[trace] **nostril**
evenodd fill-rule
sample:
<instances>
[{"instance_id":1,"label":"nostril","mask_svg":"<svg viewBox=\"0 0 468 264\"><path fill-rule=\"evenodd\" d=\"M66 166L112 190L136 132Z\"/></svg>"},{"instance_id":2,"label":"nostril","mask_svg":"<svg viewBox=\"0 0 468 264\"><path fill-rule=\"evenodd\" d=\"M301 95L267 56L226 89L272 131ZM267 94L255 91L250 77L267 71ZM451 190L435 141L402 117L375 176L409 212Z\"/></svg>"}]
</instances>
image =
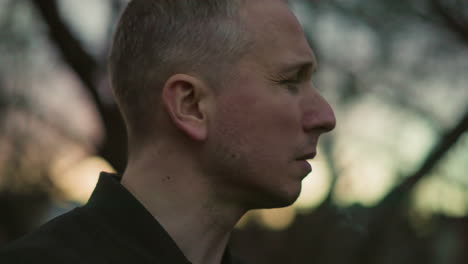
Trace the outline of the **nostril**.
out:
<instances>
[{"instance_id":1,"label":"nostril","mask_svg":"<svg viewBox=\"0 0 468 264\"><path fill-rule=\"evenodd\" d=\"M327 120L325 121L324 122L324 128L325 132L328 132L332 130L336 127L336 118L332 109L330 107L330 112L327 116L329 117L325 119Z\"/></svg>"}]
</instances>

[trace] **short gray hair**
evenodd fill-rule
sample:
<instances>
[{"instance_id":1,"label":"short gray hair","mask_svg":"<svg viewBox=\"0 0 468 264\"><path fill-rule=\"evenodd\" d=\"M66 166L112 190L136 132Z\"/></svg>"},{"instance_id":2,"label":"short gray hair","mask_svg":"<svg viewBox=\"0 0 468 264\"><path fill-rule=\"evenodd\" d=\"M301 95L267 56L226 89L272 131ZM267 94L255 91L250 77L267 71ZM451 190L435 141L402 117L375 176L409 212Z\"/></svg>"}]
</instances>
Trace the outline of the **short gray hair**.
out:
<instances>
[{"instance_id":1,"label":"short gray hair","mask_svg":"<svg viewBox=\"0 0 468 264\"><path fill-rule=\"evenodd\" d=\"M133 0L128 4L121 17L115 33L109 60L109 68L111 83L116 99L127 125L128 132L136 135L154 125L148 123L153 112L158 94L167 79L175 73L194 72L203 76L208 83L212 83L220 77L225 75L226 66L233 64L246 50L249 40L248 33L243 29L239 12L244 0Z\"/></svg>"}]
</instances>

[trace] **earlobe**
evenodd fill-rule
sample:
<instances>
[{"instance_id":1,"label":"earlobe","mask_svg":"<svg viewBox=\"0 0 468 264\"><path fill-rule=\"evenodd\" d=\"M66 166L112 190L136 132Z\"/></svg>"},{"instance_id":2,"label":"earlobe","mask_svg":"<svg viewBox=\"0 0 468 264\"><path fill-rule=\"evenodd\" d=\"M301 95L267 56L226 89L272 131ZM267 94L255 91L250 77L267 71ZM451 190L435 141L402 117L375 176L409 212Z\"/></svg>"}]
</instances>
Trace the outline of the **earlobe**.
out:
<instances>
[{"instance_id":1,"label":"earlobe","mask_svg":"<svg viewBox=\"0 0 468 264\"><path fill-rule=\"evenodd\" d=\"M176 127L180 129L191 138L198 141L205 140L207 133L207 114L203 106L207 97L207 87L203 81L190 75L182 74L175 74L167 80L163 88L162 95L162 99L167 112Z\"/></svg>"}]
</instances>

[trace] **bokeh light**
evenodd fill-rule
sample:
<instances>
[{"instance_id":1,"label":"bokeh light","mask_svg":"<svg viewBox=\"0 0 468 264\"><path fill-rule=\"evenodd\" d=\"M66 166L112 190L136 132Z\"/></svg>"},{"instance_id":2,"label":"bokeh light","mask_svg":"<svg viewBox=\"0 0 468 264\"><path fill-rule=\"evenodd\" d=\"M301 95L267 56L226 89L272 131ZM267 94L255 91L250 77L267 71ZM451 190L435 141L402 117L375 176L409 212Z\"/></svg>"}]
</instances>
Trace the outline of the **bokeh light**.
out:
<instances>
[{"instance_id":1,"label":"bokeh light","mask_svg":"<svg viewBox=\"0 0 468 264\"><path fill-rule=\"evenodd\" d=\"M65 194L67 199L84 204L89 198L96 184L101 171L112 172L116 172L109 163L100 157L96 156L90 156L81 160L72 166L68 166L65 170L61 169L58 162L53 170L53 174L52 178L54 182Z\"/></svg>"}]
</instances>

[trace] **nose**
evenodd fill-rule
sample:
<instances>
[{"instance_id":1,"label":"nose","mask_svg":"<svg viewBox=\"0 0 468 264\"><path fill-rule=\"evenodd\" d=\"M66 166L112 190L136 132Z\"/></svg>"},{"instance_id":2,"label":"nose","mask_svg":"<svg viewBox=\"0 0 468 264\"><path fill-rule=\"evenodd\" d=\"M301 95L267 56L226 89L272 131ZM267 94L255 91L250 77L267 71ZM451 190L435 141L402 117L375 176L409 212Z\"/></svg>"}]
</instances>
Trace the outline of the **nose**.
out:
<instances>
[{"instance_id":1,"label":"nose","mask_svg":"<svg viewBox=\"0 0 468 264\"><path fill-rule=\"evenodd\" d=\"M336 119L333 110L329 104L318 92L314 87L309 94L308 93L303 101L303 118L302 123L304 131L307 132L315 131L321 133L325 133L330 131L334 129L336 125Z\"/></svg>"}]
</instances>

